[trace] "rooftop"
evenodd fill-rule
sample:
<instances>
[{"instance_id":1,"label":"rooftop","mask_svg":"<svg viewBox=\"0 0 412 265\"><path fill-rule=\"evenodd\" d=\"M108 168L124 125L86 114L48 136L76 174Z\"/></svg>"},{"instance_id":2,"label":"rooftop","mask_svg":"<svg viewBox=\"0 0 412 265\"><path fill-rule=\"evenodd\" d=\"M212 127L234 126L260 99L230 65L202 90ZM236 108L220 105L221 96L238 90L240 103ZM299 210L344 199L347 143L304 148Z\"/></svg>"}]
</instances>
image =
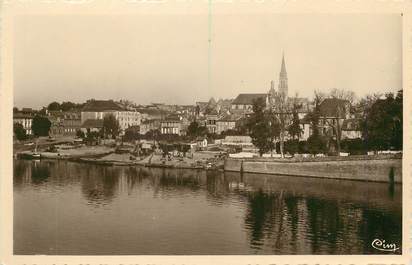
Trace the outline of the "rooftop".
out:
<instances>
[{"instance_id":1,"label":"rooftop","mask_svg":"<svg viewBox=\"0 0 412 265\"><path fill-rule=\"evenodd\" d=\"M321 116L326 117L337 117L339 116L343 118L344 117L346 112L347 112L347 106L349 103L349 101L341 99L333 98L327 98L319 105Z\"/></svg>"},{"instance_id":2,"label":"rooftop","mask_svg":"<svg viewBox=\"0 0 412 265\"><path fill-rule=\"evenodd\" d=\"M245 94L240 94L233 100L232 104L243 105L252 105L254 100L258 99L259 98L266 98L267 94L265 93L248 94L244 93Z\"/></svg>"},{"instance_id":3,"label":"rooftop","mask_svg":"<svg viewBox=\"0 0 412 265\"><path fill-rule=\"evenodd\" d=\"M92 100L88 102L87 102L85 106L83 107L82 111L93 111L97 112L106 111L120 111L125 109L123 108L112 100Z\"/></svg>"}]
</instances>

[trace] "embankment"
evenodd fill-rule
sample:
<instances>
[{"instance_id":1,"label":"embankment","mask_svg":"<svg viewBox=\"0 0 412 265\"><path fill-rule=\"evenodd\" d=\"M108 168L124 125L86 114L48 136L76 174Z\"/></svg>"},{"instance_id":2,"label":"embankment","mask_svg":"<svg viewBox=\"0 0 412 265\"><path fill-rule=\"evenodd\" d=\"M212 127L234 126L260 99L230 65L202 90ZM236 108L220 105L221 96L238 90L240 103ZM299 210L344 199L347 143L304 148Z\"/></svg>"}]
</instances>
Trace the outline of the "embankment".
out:
<instances>
[{"instance_id":1,"label":"embankment","mask_svg":"<svg viewBox=\"0 0 412 265\"><path fill-rule=\"evenodd\" d=\"M395 183L402 183L402 158L398 155L383 155L381 156L362 156L340 157L311 158L309 159L271 159L251 158L245 159L229 158L225 160L224 167L225 171L230 171L269 174L290 175L294 176L311 177L355 180L366 181L389 182L392 169L393 171L393 179Z\"/></svg>"}]
</instances>

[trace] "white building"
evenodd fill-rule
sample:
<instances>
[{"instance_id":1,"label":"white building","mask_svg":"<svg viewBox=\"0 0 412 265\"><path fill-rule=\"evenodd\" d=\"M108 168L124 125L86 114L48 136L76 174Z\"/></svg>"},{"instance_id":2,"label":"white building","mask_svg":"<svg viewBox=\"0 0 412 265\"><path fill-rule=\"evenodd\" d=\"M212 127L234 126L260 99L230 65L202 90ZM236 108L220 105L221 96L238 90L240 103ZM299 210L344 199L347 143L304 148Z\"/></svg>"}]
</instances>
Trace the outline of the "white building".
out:
<instances>
[{"instance_id":1,"label":"white building","mask_svg":"<svg viewBox=\"0 0 412 265\"><path fill-rule=\"evenodd\" d=\"M32 133L32 127L33 115L21 113L17 113L13 114L13 123L17 123L22 125L25 130L27 135L31 135Z\"/></svg>"},{"instance_id":2,"label":"white building","mask_svg":"<svg viewBox=\"0 0 412 265\"><path fill-rule=\"evenodd\" d=\"M116 119L119 123L122 134L128 128L132 126L140 125L141 121L141 115L138 111L128 110L116 103L112 100L91 100L86 103L81 113L81 120L82 124L89 120L102 120L108 115L112 114Z\"/></svg>"}]
</instances>

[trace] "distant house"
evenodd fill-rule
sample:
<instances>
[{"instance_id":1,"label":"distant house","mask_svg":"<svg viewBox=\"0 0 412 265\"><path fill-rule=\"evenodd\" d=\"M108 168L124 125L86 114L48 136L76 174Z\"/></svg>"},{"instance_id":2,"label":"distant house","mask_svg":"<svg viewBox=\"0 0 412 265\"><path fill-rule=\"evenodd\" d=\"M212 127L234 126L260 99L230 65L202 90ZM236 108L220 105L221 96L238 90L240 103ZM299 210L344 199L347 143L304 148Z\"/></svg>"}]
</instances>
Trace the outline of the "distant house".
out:
<instances>
[{"instance_id":1,"label":"distant house","mask_svg":"<svg viewBox=\"0 0 412 265\"><path fill-rule=\"evenodd\" d=\"M299 124L302 131L301 136L300 134L299 140L303 140L305 141L309 138L312 133L311 127L311 123L308 115L306 115L301 119L299 120Z\"/></svg>"},{"instance_id":2,"label":"distant house","mask_svg":"<svg viewBox=\"0 0 412 265\"><path fill-rule=\"evenodd\" d=\"M219 134L220 134L225 131L230 130L236 129L237 125L238 127L238 122L241 118L241 116L237 115L227 115L216 121L216 133Z\"/></svg>"},{"instance_id":3,"label":"distant house","mask_svg":"<svg viewBox=\"0 0 412 265\"><path fill-rule=\"evenodd\" d=\"M362 136L362 132L360 124L361 121L362 120L353 118L351 119L344 120L343 125L342 123L341 138L344 139L352 139L361 138Z\"/></svg>"},{"instance_id":4,"label":"distant house","mask_svg":"<svg viewBox=\"0 0 412 265\"><path fill-rule=\"evenodd\" d=\"M198 148L203 149L207 148L208 144L207 138L199 138L196 140L197 146Z\"/></svg>"},{"instance_id":5,"label":"distant house","mask_svg":"<svg viewBox=\"0 0 412 265\"><path fill-rule=\"evenodd\" d=\"M33 114L19 112L17 113L13 113L13 123L17 123L22 125L25 130L27 135L32 135L32 123L34 116Z\"/></svg>"},{"instance_id":6,"label":"distant house","mask_svg":"<svg viewBox=\"0 0 412 265\"><path fill-rule=\"evenodd\" d=\"M242 93L244 94L240 94L232 101L231 106L231 112L236 113L241 113L252 112L253 106L254 101L262 97L265 101L265 103L268 99L268 94L266 93L260 93L250 94Z\"/></svg>"},{"instance_id":7,"label":"distant house","mask_svg":"<svg viewBox=\"0 0 412 265\"><path fill-rule=\"evenodd\" d=\"M185 133L183 124L183 120L181 116L174 114L170 114L172 115L168 115L165 119L161 120L160 124L161 134L169 134L184 135Z\"/></svg>"},{"instance_id":8,"label":"distant house","mask_svg":"<svg viewBox=\"0 0 412 265\"><path fill-rule=\"evenodd\" d=\"M140 127L140 134L143 135L147 133L152 130L156 130L160 129L160 120L156 119L153 119L149 120L145 120L141 122Z\"/></svg>"},{"instance_id":9,"label":"distant house","mask_svg":"<svg viewBox=\"0 0 412 265\"><path fill-rule=\"evenodd\" d=\"M78 130L80 129L81 123L81 113L79 112L65 112L63 117L63 121L64 133L68 135L75 135Z\"/></svg>"},{"instance_id":10,"label":"distant house","mask_svg":"<svg viewBox=\"0 0 412 265\"><path fill-rule=\"evenodd\" d=\"M328 98L323 100L321 104L319 105L320 115L319 123L320 131L323 135L329 135L333 134L333 131L338 125L342 127L344 120L349 119L350 117L350 101L334 98Z\"/></svg>"},{"instance_id":11,"label":"distant house","mask_svg":"<svg viewBox=\"0 0 412 265\"><path fill-rule=\"evenodd\" d=\"M102 120L108 115L112 114L119 123L122 134L126 129L131 126L140 125L141 119L141 114L138 112L133 110L129 110L123 107L112 100L89 100L82 109L81 114L81 120L82 124L87 120Z\"/></svg>"},{"instance_id":12,"label":"distant house","mask_svg":"<svg viewBox=\"0 0 412 265\"><path fill-rule=\"evenodd\" d=\"M217 133L217 127L216 123L218 119L218 112L214 109L212 110L211 110L205 115L206 119L206 126L208 130L209 133Z\"/></svg>"},{"instance_id":13,"label":"distant house","mask_svg":"<svg viewBox=\"0 0 412 265\"><path fill-rule=\"evenodd\" d=\"M50 134L54 136L60 135L71 136L75 135L78 130L80 129L81 125L81 116L80 112L76 112L68 111L70 112L56 111L49 111L48 114L48 119L50 120L51 124L50 130Z\"/></svg>"}]
</instances>

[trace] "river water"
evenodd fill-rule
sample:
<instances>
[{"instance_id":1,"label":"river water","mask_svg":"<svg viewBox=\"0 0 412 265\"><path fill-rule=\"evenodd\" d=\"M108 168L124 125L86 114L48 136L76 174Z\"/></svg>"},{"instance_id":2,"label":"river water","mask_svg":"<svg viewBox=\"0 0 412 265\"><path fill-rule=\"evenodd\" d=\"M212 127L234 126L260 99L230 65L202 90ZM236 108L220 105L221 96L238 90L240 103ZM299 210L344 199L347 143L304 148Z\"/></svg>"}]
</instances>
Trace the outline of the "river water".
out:
<instances>
[{"instance_id":1,"label":"river water","mask_svg":"<svg viewBox=\"0 0 412 265\"><path fill-rule=\"evenodd\" d=\"M14 254L90 255L193 254L385 254L371 247L373 239L381 239L400 246L402 239L402 186L378 183L297 177L175 169L152 169L141 167L113 167L62 161L34 161L14 160Z\"/></svg>"}]
</instances>

